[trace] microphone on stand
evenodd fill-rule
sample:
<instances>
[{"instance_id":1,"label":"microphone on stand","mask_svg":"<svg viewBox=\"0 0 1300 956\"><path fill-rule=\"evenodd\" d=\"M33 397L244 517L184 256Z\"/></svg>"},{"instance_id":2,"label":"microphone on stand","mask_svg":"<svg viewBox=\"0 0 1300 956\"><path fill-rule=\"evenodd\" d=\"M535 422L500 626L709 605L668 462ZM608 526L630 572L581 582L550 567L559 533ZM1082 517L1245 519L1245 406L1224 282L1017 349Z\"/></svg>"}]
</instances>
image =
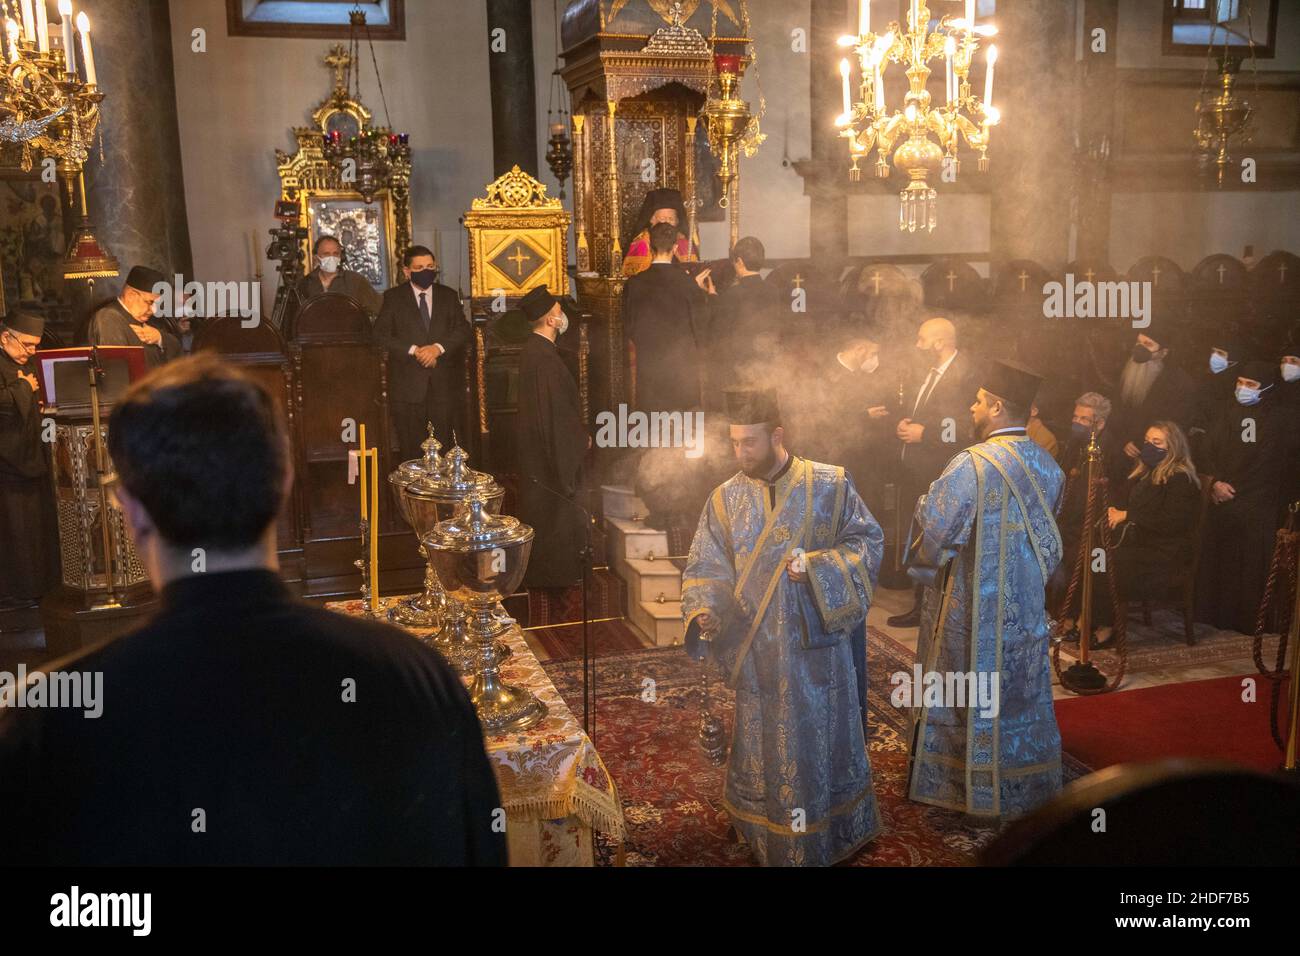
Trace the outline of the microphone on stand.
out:
<instances>
[{"instance_id":1,"label":"microphone on stand","mask_svg":"<svg viewBox=\"0 0 1300 956\"><path fill-rule=\"evenodd\" d=\"M595 746L595 677L590 654L590 619L588 599L589 579L592 567L593 550L591 543L591 528L593 521L592 514L575 500L568 497L535 477L527 477L528 482L544 490L580 515L584 528L584 542L579 554L582 564L582 616L583 638L583 728Z\"/></svg>"}]
</instances>

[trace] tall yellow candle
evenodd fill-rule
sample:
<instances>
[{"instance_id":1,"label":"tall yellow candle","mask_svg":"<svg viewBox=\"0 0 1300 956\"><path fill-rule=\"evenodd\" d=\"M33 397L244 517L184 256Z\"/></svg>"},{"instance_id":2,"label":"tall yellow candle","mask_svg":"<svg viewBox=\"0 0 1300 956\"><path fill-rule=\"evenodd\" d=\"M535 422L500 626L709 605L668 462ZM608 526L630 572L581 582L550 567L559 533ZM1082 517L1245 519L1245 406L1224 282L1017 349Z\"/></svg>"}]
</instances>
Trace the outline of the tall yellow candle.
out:
<instances>
[{"instance_id":1,"label":"tall yellow candle","mask_svg":"<svg viewBox=\"0 0 1300 956\"><path fill-rule=\"evenodd\" d=\"M378 449L374 448L367 452L373 462L374 469L369 484L371 494L370 511L371 520L370 527L370 560L371 582L370 594L372 610L377 612L379 607L379 567L378 502L379 468Z\"/></svg>"},{"instance_id":2,"label":"tall yellow candle","mask_svg":"<svg viewBox=\"0 0 1300 956\"><path fill-rule=\"evenodd\" d=\"M365 425L361 423L360 428L359 448L357 455L357 459L360 475L361 518L364 522L367 518L368 505L367 490L367 472L366 439Z\"/></svg>"}]
</instances>

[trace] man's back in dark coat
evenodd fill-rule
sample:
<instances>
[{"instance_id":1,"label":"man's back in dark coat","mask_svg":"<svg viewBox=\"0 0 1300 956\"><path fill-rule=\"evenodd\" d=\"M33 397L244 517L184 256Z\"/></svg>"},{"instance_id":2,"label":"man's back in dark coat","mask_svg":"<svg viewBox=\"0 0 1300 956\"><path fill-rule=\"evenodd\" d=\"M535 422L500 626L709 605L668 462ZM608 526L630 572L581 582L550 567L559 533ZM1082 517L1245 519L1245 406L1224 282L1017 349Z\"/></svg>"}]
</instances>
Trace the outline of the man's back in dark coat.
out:
<instances>
[{"instance_id":1,"label":"man's back in dark coat","mask_svg":"<svg viewBox=\"0 0 1300 956\"><path fill-rule=\"evenodd\" d=\"M0 816L6 828L6 863L145 865L504 864L504 837L491 826L500 800L475 713L457 676L436 653L394 627L341 616L294 600L273 572L259 570L197 575L164 587L160 613L140 631L63 664L61 672L102 672L101 716L89 720L80 709L10 709L0 713Z\"/></svg>"},{"instance_id":2,"label":"man's back in dark coat","mask_svg":"<svg viewBox=\"0 0 1300 956\"><path fill-rule=\"evenodd\" d=\"M581 576L582 568L578 553L585 543L583 517L575 504L582 463L589 445L589 433L583 420L579 390L555 344L539 333L529 333L521 353L517 393L516 440L519 476L519 518L536 532L525 580L525 586L556 587L572 584Z\"/></svg>"},{"instance_id":3,"label":"man's back in dark coat","mask_svg":"<svg viewBox=\"0 0 1300 956\"><path fill-rule=\"evenodd\" d=\"M701 346L705 340L703 293L679 264L655 263L644 271L628 279L624 288L623 317L628 338L636 345L636 405L647 411L677 411L695 408L700 405Z\"/></svg>"}]
</instances>

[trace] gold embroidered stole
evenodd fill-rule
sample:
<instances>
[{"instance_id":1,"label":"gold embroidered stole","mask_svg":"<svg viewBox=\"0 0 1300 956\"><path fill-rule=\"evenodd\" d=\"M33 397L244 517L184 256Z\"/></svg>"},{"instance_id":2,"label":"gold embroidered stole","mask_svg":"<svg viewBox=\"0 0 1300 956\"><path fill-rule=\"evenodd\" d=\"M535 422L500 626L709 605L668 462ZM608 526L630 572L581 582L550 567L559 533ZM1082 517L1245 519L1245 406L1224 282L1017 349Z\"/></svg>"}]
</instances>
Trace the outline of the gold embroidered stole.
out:
<instances>
[{"instance_id":1,"label":"gold embroidered stole","mask_svg":"<svg viewBox=\"0 0 1300 956\"><path fill-rule=\"evenodd\" d=\"M772 569L761 599L755 610L745 637L740 645L729 680L729 686L735 686L739 678L741 668L795 548L807 545L811 525L813 494L813 469L810 463L795 457L787 474L789 479L775 506L768 510L766 503L766 487L762 487L763 506L766 513L764 526L737 581L733 596L738 604L742 604L742 596L754 568L759 562L769 537L778 526L786 527L782 518L796 488L801 484L805 490L804 508L800 534L790 536L780 559Z\"/></svg>"}]
</instances>

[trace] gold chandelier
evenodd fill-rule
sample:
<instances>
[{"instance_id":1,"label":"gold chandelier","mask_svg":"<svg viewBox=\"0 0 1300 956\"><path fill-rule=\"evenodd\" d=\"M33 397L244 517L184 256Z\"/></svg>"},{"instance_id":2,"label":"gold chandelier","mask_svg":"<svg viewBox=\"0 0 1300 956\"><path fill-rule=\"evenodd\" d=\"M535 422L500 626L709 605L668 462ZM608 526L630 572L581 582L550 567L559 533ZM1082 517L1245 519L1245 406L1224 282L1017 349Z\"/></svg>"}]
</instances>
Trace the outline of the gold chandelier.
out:
<instances>
[{"instance_id":1,"label":"gold chandelier","mask_svg":"<svg viewBox=\"0 0 1300 956\"><path fill-rule=\"evenodd\" d=\"M892 153L894 165L908 174L909 182L900 193L899 229L914 233L919 227L932 232L937 223L937 194L928 177L943 168L954 178L959 169L958 148L960 140L979 153L977 170L987 172L990 130L1001 118L992 104L992 84L997 47L987 47L984 98L972 94L969 72L982 39L997 34L993 25L975 25L975 0L967 0L964 18L942 17L936 31L929 32L930 14L925 0L910 0L906 32L894 21L881 36L869 31L869 0L860 0L859 34L839 38L840 46L854 49L860 62L859 102L851 102L850 60L842 59L843 111L835 122L848 142L852 161L850 180L857 181L862 176L858 164L876 148L875 176L888 178ZM909 85L901 110L886 109L883 80L890 61L904 66ZM927 64L938 58L945 62L945 95L942 103L934 106L927 84L931 71Z\"/></svg>"},{"instance_id":2,"label":"gold chandelier","mask_svg":"<svg viewBox=\"0 0 1300 956\"><path fill-rule=\"evenodd\" d=\"M749 46L749 56L717 53L717 23L718 3L713 3L711 37L714 48L708 98L700 114L704 121L711 153L718 161L718 175L722 188L718 203L723 208L731 203L731 185L738 175L738 160L741 153L751 158L767 137L761 130L761 122L767 106L760 87L758 113L754 114L739 94L740 83L747 67L756 67L757 53L754 43ZM747 4L741 0L740 7L742 33L746 39L750 39L751 27ZM672 4L674 29L681 30L684 17L680 1ZM715 74L717 81L717 91L715 95L712 79Z\"/></svg>"},{"instance_id":3,"label":"gold chandelier","mask_svg":"<svg viewBox=\"0 0 1300 956\"><path fill-rule=\"evenodd\" d=\"M64 263L64 277L75 278L117 275L117 263L98 241L87 213L83 174L100 122L100 105L105 95L99 91L88 17L83 10L74 17L71 0L59 0L60 24L48 21L46 0L0 0L0 14L3 20L3 68L0 72L0 141L21 146L20 168L25 172L32 170L34 156L54 159L71 204L76 208L77 188L81 189L80 204L81 217ZM78 74L75 33L80 33L80 63L83 73Z\"/></svg>"},{"instance_id":4,"label":"gold chandelier","mask_svg":"<svg viewBox=\"0 0 1300 956\"><path fill-rule=\"evenodd\" d=\"M1240 21L1220 20L1217 6L1212 14L1212 26L1199 93L1195 109L1197 124L1193 132L1195 141L1206 159L1212 159L1216 169L1216 184L1222 188L1230 161L1229 148L1235 139L1242 147L1251 142L1251 121L1254 110L1237 88L1237 78L1245 56L1232 48L1246 46L1255 78L1255 93L1258 94L1258 72L1254 41L1253 4L1248 0L1245 4L1244 33ZM1209 81L1210 64L1216 62L1218 66L1216 81ZM1221 52L1216 55L1214 49L1216 33L1222 36Z\"/></svg>"}]
</instances>

